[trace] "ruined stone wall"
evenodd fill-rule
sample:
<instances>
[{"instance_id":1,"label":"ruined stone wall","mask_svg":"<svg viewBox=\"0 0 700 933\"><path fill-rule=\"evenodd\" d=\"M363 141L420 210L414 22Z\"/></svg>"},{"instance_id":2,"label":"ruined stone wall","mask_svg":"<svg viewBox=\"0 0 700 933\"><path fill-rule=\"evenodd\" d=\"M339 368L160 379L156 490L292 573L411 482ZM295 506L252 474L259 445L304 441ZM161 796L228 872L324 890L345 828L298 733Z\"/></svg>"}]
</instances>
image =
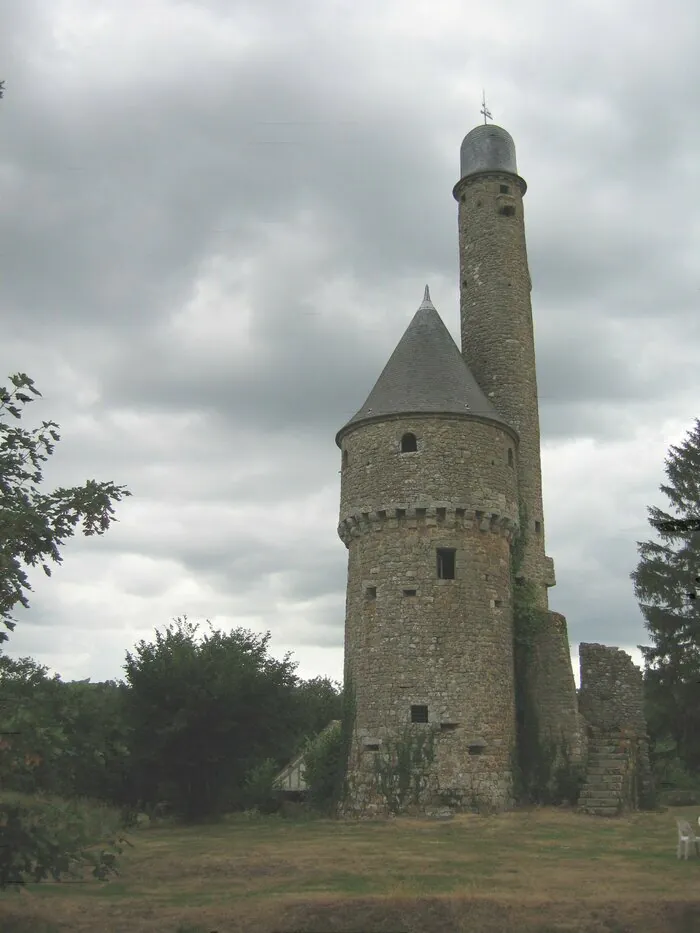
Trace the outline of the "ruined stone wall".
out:
<instances>
[{"instance_id":1,"label":"ruined stone wall","mask_svg":"<svg viewBox=\"0 0 700 933\"><path fill-rule=\"evenodd\" d=\"M350 551L346 611L346 670L353 682L356 706L355 737L349 770L357 810L367 809L371 801L372 770L377 751L369 747L400 735L407 726L415 732L435 731L436 757L430 789L448 790L500 807L511 803L511 757L515 736L510 559L509 540L517 521L515 472L506 453L513 441L504 429L468 419L423 417L360 425L342 440L348 458L342 472L340 536ZM455 548L455 579L438 579L436 548ZM418 452L400 454L400 438L409 430L418 437ZM411 706L428 706L428 724L411 723Z\"/></svg>"},{"instance_id":2,"label":"ruined stone wall","mask_svg":"<svg viewBox=\"0 0 700 933\"><path fill-rule=\"evenodd\" d=\"M619 648L591 643L580 643L579 650L581 685L579 696L579 709L588 725L606 731L624 730L646 738L647 730L644 709L643 673L633 662L630 656Z\"/></svg>"},{"instance_id":3,"label":"ruined stone wall","mask_svg":"<svg viewBox=\"0 0 700 933\"><path fill-rule=\"evenodd\" d=\"M535 640L527 673L528 685L537 709L541 739L559 744L564 741L573 761L582 762L585 751L581 732L576 689L571 661L569 641L565 616L549 611L547 624L540 629Z\"/></svg>"},{"instance_id":4,"label":"ruined stone wall","mask_svg":"<svg viewBox=\"0 0 700 933\"><path fill-rule=\"evenodd\" d=\"M579 647L581 686L579 693L579 711L585 721L588 748L587 777L578 805L586 812L602 815L614 815L649 805L653 795L653 781L649 757L647 727L644 710L643 675L628 654L618 648L598 644L582 643Z\"/></svg>"},{"instance_id":5,"label":"ruined stone wall","mask_svg":"<svg viewBox=\"0 0 700 933\"><path fill-rule=\"evenodd\" d=\"M545 556L545 530L543 512L538 401L533 323L530 296L531 288L524 228L523 195L525 184L518 176L502 172L485 172L463 178L455 187L454 195L458 202L462 353L481 388L500 413L519 433L518 484L522 502L527 512L528 527L522 565L524 576L535 584L538 606L547 609L547 586L554 585L553 562Z\"/></svg>"}]
</instances>

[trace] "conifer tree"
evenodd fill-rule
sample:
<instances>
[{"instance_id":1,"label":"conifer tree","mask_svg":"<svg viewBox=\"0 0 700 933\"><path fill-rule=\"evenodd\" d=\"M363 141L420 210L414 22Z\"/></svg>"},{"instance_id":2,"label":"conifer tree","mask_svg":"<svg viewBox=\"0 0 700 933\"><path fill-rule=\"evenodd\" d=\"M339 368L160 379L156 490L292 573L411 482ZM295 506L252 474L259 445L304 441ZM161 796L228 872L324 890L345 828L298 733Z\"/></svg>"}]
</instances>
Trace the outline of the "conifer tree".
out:
<instances>
[{"instance_id":1,"label":"conifer tree","mask_svg":"<svg viewBox=\"0 0 700 933\"><path fill-rule=\"evenodd\" d=\"M631 575L651 644L640 648L644 657L650 731L658 737L668 736L675 744L679 758L690 771L700 770L700 420L696 420L694 427L680 445L670 447L665 463L666 482L659 487L670 503L671 513L654 506L648 509L649 521L659 540L638 543L639 565Z\"/></svg>"}]
</instances>

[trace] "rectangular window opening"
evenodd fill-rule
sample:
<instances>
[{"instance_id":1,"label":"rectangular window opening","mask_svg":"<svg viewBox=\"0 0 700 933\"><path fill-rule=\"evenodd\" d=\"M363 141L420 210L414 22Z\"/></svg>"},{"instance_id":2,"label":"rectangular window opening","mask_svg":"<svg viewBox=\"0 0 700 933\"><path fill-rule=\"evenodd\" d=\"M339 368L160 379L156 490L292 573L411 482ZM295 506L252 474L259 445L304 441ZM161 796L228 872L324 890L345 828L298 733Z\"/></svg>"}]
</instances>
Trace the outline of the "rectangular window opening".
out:
<instances>
[{"instance_id":1,"label":"rectangular window opening","mask_svg":"<svg viewBox=\"0 0 700 933\"><path fill-rule=\"evenodd\" d=\"M428 723L428 705L411 705L411 723Z\"/></svg>"},{"instance_id":2,"label":"rectangular window opening","mask_svg":"<svg viewBox=\"0 0 700 933\"><path fill-rule=\"evenodd\" d=\"M499 208L499 213L503 216L515 216L515 207L511 205L506 205Z\"/></svg>"},{"instance_id":3,"label":"rectangular window opening","mask_svg":"<svg viewBox=\"0 0 700 933\"><path fill-rule=\"evenodd\" d=\"M368 586L365 591L365 598L368 600L375 600L377 593L377 588L373 586Z\"/></svg>"},{"instance_id":4,"label":"rectangular window opening","mask_svg":"<svg viewBox=\"0 0 700 933\"><path fill-rule=\"evenodd\" d=\"M379 744L366 744L364 747L365 751L370 751L375 752L379 751L380 747Z\"/></svg>"},{"instance_id":5,"label":"rectangular window opening","mask_svg":"<svg viewBox=\"0 0 700 933\"><path fill-rule=\"evenodd\" d=\"M541 522L537 521L535 521L535 532L539 534L541 531Z\"/></svg>"},{"instance_id":6,"label":"rectangular window opening","mask_svg":"<svg viewBox=\"0 0 700 933\"><path fill-rule=\"evenodd\" d=\"M444 521L446 517L446 508L437 508L436 511L436 516L438 520L440 520Z\"/></svg>"},{"instance_id":7,"label":"rectangular window opening","mask_svg":"<svg viewBox=\"0 0 700 933\"><path fill-rule=\"evenodd\" d=\"M414 597L418 594L416 589L404 589L403 592L403 596L406 597Z\"/></svg>"},{"instance_id":8,"label":"rectangular window opening","mask_svg":"<svg viewBox=\"0 0 700 933\"><path fill-rule=\"evenodd\" d=\"M458 727L458 723L452 722L444 722L440 724L440 728L442 732L446 732L455 731Z\"/></svg>"},{"instance_id":9,"label":"rectangular window opening","mask_svg":"<svg viewBox=\"0 0 700 933\"><path fill-rule=\"evenodd\" d=\"M500 608L502 605L502 600L500 599L495 599L494 602L494 608Z\"/></svg>"},{"instance_id":10,"label":"rectangular window opening","mask_svg":"<svg viewBox=\"0 0 700 933\"><path fill-rule=\"evenodd\" d=\"M500 193L504 194L508 194L509 192L509 186L505 185L500 185Z\"/></svg>"},{"instance_id":11,"label":"rectangular window opening","mask_svg":"<svg viewBox=\"0 0 700 933\"><path fill-rule=\"evenodd\" d=\"M440 548L437 551L437 574L439 579L455 579L456 549Z\"/></svg>"}]
</instances>

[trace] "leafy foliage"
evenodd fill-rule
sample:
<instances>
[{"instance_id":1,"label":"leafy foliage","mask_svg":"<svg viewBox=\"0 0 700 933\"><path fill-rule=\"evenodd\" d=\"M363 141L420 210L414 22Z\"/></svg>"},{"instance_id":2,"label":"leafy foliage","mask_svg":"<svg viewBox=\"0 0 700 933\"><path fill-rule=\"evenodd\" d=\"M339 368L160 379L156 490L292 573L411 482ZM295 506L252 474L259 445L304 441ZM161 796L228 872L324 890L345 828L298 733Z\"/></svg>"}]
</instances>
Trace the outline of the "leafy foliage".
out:
<instances>
[{"instance_id":1,"label":"leafy foliage","mask_svg":"<svg viewBox=\"0 0 700 933\"><path fill-rule=\"evenodd\" d=\"M332 813L337 802L338 775L343 766L344 738L340 721L336 721L314 738L307 740L303 769L303 776L308 788L308 801L314 809L327 814Z\"/></svg>"},{"instance_id":2,"label":"leafy foliage","mask_svg":"<svg viewBox=\"0 0 700 933\"><path fill-rule=\"evenodd\" d=\"M407 726L403 732L393 740L388 740L382 747L375 760L375 770L379 792L385 801L390 813L397 814L403 811L408 805L420 806L422 796L428 785L429 769L435 758L435 737L433 732L416 732Z\"/></svg>"},{"instance_id":3,"label":"leafy foliage","mask_svg":"<svg viewBox=\"0 0 700 933\"><path fill-rule=\"evenodd\" d=\"M680 762L692 772L700 771L700 603L696 589L700 580L700 419L680 445L671 446L665 462L666 481L659 488L669 501L673 514L656 507L647 508L649 523L658 539L638 544L639 562L631 577L651 644L640 647L645 661L645 687L648 723L654 746L668 738L673 742Z\"/></svg>"},{"instance_id":4,"label":"leafy foliage","mask_svg":"<svg viewBox=\"0 0 700 933\"><path fill-rule=\"evenodd\" d=\"M517 733L516 748L511 758L516 801L546 805L564 803L575 804L584 779L583 768L573 762L565 740L544 739L540 733L540 721L531 682L531 667L535 645L539 636L547 622L547 613L538 604L536 587L532 581L522 578L520 573L526 541L526 530L529 526L527 509L520 503L520 528L512 543L511 552L511 573L514 613L514 627L513 636Z\"/></svg>"},{"instance_id":5,"label":"leafy foliage","mask_svg":"<svg viewBox=\"0 0 700 933\"><path fill-rule=\"evenodd\" d=\"M529 673L535 641L543 623L543 612L537 607L535 588L531 581L522 578L520 573L525 549L528 515L525 505L520 503L519 530L511 543L511 585L513 596L513 638L516 716L516 747L512 756L515 797L521 802L538 802L551 780L551 766L550 750L541 747L537 709L530 683Z\"/></svg>"},{"instance_id":6,"label":"leafy foliage","mask_svg":"<svg viewBox=\"0 0 700 933\"><path fill-rule=\"evenodd\" d=\"M95 821L95 808L83 807L77 802L54 802L47 800L37 800L30 806L5 802L0 803L0 822L2 841L0 848L0 888L41 881L51 878L57 881L66 878L82 879L89 867L91 876L98 880L106 880L111 873L116 873L116 858L130 842L118 832L114 820L107 827L99 820Z\"/></svg>"},{"instance_id":7,"label":"leafy foliage","mask_svg":"<svg viewBox=\"0 0 700 933\"><path fill-rule=\"evenodd\" d=\"M0 654L0 708L5 735L0 738L5 754L0 757L0 780L5 789L92 798L121 803L127 800L129 761L128 730L124 715L124 685L115 683L63 682L58 675L49 676L47 669L30 658L16 660Z\"/></svg>"},{"instance_id":8,"label":"leafy foliage","mask_svg":"<svg viewBox=\"0 0 700 933\"><path fill-rule=\"evenodd\" d=\"M11 632L16 623L11 614L17 603L28 609L27 592L32 591L25 568L41 564L46 575L52 575L47 561L61 563L60 549L82 524L83 535L103 534L114 519L112 504L131 494L123 487L88 480L83 487L60 488L49 494L40 492L37 485L43 481L42 467L60 438L57 423L44 421L40 429L30 431L6 422L7 415L20 421L24 407L41 394L26 373L11 375L12 390L0 386L0 619ZM35 819L27 808L16 804L3 804L0 813L0 886L20 882L28 874L38 880L49 875L57 877L92 859L75 824L58 824ZM62 755L64 733L53 725L38 722L26 705L30 698L26 691L40 689L41 700L48 702L57 689L41 668L27 659L17 664L2 658L3 687L12 681L18 703L3 703L0 707L1 732L14 734L3 737L0 775L5 776L9 770L41 766L45 761ZM99 875L114 870L114 852L104 852L93 865ZM1 631L0 643L8 639L7 632Z\"/></svg>"},{"instance_id":9,"label":"leafy foliage","mask_svg":"<svg viewBox=\"0 0 700 933\"><path fill-rule=\"evenodd\" d=\"M242 803L246 810L255 810L260 813L267 814L277 812L281 804L281 798L275 787L275 780L279 770L278 762L271 758L267 758L251 769L246 776L244 782L244 792L242 798Z\"/></svg>"},{"instance_id":10,"label":"leafy foliage","mask_svg":"<svg viewBox=\"0 0 700 933\"><path fill-rule=\"evenodd\" d=\"M126 655L127 707L130 724L134 780L142 801L168 801L177 813L190 820L208 817L241 801L242 788L248 771L270 756L281 766L292 753L297 739L298 713L294 692L297 682L294 663L286 655L282 662L267 656L269 633L261 637L239 628L228 634L212 629L202 639L198 637L198 626L179 618L149 644L141 640L134 652Z\"/></svg>"},{"instance_id":11,"label":"leafy foliage","mask_svg":"<svg viewBox=\"0 0 700 933\"><path fill-rule=\"evenodd\" d=\"M16 627L11 612L18 603L28 609L29 603L25 593L32 590L24 567L40 564L46 575L52 575L48 562L61 563L60 549L82 524L83 535L103 534L114 520L112 503L132 494L125 487L88 480L83 487L59 488L49 494L41 493L36 486L43 480L42 465L54 451L55 445L60 439L56 422L43 421L41 428L30 431L9 424L0 417L0 619L11 632ZM34 401L32 397L41 395L28 375L21 373L9 377L14 389L0 388L0 416L7 414L18 420L22 417L22 406ZM6 632L0 632L0 643L8 638Z\"/></svg>"}]
</instances>

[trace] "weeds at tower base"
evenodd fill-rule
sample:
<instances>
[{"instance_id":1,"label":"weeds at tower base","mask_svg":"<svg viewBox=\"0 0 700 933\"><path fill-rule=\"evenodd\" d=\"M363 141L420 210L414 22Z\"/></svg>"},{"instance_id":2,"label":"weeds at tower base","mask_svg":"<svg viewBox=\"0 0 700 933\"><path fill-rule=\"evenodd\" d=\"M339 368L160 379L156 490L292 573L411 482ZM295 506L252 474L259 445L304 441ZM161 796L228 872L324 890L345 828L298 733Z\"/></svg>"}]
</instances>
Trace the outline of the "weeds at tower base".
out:
<instances>
[{"instance_id":1,"label":"weeds at tower base","mask_svg":"<svg viewBox=\"0 0 700 933\"><path fill-rule=\"evenodd\" d=\"M423 796L429 782L429 769L435 758L434 733L423 733L415 734L407 727L398 738L386 743L382 752L375 761L375 772L378 791L386 803L389 812L395 815L403 811L408 805L419 807Z\"/></svg>"}]
</instances>

